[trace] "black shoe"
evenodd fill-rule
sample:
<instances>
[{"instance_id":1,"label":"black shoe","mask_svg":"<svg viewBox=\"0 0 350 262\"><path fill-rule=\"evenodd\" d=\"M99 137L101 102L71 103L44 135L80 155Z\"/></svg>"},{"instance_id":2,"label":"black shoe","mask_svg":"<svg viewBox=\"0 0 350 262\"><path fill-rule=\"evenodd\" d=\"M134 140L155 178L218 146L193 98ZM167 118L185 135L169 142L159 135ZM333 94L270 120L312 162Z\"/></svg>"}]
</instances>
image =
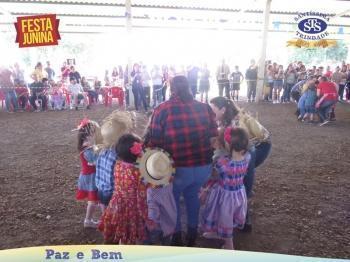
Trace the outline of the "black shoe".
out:
<instances>
[{"instance_id":1,"label":"black shoe","mask_svg":"<svg viewBox=\"0 0 350 262\"><path fill-rule=\"evenodd\" d=\"M186 246L189 247L194 247L196 245L197 233L197 229L195 228L188 228L186 243Z\"/></svg>"},{"instance_id":2,"label":"black shoe","mask_svg":"<svg viewBox=\"0 0 350 262\"><path fill-rule=\"evenodd\" d=\"M75 110L78 111L78 107L76 105Z\"/></svg>"},{"instance_id":3,"label":"black shoe","mask_svg":"<svg viewBox=\"0 0 350 262\"><path fill-rule=\"evenodd\" d=\"M245 233L250 233L252 230L252 224L245 223L243 228L240 230Z\"/></svg>"},{"instance_id":4,"label":"black shoe","mask_svg":"<svg viewBox=\"0 0 350 262\"><path fill-rule=\"evenodd\" d=\"M175 233L174 233L172 238L171 245L172 246L183 246L182 235L182 233L181 232L177 232Z\"/></svg>"}]
</instances>

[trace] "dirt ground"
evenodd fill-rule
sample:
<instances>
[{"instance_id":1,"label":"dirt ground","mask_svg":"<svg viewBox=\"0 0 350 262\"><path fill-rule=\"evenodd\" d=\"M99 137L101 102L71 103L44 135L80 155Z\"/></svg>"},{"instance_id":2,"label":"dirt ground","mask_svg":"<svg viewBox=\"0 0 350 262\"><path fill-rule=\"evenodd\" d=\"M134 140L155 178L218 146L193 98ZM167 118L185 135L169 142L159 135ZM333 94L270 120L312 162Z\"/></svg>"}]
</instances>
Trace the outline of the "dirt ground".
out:
<instances>
[{"instance_id":1,"label":"dirt ground","mask_svg":"<svg viewBox=\"0 0 350 262\"><path fill-rule=\"evenodd\" d=\"M294 116L294 105L248 104L241 104L255 114L259 110L259 120L272 132L273 148L270 157L256 172L255 194L252 202L253 220L253 231L249 233L238 233L235 242L236 249L242 250L257 251L309 256L343 258L350 258L350 163L348 159L350 155L350 105L338 105L337 110L337 121L327 126L321 127L297 122ZM85 114L91 119L100 121L113 110L100 106L88 111L74 111L8 114L0 111L0 249L45 245L82 244L102 243L102 238L96 230L82 228L86 204L75 202L75 189L79 171L79 162L76 147L76 133L70 132ZM200 239L197 245L203 247L220 247L220 242ZM137 131L141 134L146 121L145 116L140 114Z\"/></svg>"}]
</instances>

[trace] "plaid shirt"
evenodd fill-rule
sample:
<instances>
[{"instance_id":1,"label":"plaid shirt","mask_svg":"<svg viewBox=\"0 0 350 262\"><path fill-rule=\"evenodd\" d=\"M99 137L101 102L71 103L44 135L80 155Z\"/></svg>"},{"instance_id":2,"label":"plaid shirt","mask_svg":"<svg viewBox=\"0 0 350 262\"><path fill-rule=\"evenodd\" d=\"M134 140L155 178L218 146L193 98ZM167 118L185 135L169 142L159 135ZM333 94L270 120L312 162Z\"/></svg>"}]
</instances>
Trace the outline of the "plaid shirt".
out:
<instances>
[{"instance_id":1,"label":"plaid shirt","mask_svg":"<svg viewBox=\"0 0 350 262\"><path fill-rule=\"evenodd\" d=\"M108 192L113 192L114 190L114 167L117 159L117 155L114 149L107 149L103 151L99 154L99 155L96 162L96 175L95 179L96 185L99 191Z\"/></svg>"},{"instance_id":2,"label":"plaid shirt","mask_svg":"<svg viewBox=\"0 0 350 262\"><path fill-rule=\"evenodd\" d=\"M215 121L215 115L209 105L194 100L187 102L182 102L177 96L172 96L169 100L161 104L154 110L148 135L149 141L148 145L161 148L170 153L174 160L176 167L192 167L210 164L212 161L213 151L210 138L218 136L217 125Z\"/></svg>"}]
</instances>

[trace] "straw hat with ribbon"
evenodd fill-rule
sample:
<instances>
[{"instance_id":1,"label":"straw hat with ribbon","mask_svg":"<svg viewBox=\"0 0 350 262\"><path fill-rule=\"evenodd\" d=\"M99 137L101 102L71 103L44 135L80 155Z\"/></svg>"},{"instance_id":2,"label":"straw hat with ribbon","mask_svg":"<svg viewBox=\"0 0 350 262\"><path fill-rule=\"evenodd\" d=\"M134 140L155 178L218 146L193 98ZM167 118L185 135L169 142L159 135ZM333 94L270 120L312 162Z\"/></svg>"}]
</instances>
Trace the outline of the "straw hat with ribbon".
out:
<instances>
[{"instance_id":1,"label":"straw hat with ribbon","mask_svg":"<svg viewBox=\"0 0 350 262\"><path fill-rule=\"evenodd\" d=\"M120 137L130 131L133 127L133 122L134 116L130 112L124 111L114 111L109 115L102 121L101 130L101 136L102 140L100 144L97 145L98 149L102 149L111 147L115 145L118 141Z\"/></svg>"},{"instance_id":2,"label":"straw hat with ribbon","mask_svg":"<svg viewBox=\"0 0 350 262\"><path fill-rule=\"evenodd\" d=\"M168 153L161 149L157 148L147 148L143 150L138 145L134 145L137 147L130 149L139 155L137 161L137 165L139 169L141 174L141 178L152 186L157 187L169 184L173 178L173 174L175 173L174 162ZM138 154L139 150L143 151Z\"/></svg>"}]
</instances>

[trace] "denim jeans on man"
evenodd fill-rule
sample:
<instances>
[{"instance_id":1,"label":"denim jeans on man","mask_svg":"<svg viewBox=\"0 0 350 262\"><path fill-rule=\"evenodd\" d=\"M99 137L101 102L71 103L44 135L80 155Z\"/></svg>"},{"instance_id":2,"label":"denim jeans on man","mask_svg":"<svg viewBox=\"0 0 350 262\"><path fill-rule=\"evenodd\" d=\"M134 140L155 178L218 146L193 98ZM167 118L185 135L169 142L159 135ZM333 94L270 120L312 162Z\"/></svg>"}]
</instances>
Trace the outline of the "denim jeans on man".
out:
<instances>
[{"instance_id":1,"label":"denim jeans on man","mask_svg":"<svg viewBox=\"0 0 350 262\"><path fill-rule=\"evenodd\" d=\"M159 105L159 104L163 102L162 91L162 85L153 85L153 108Z\"/></svg>"},{"instance_id":2,"label":"denim jeans on man","mask_svg":"<svg viewBox=\"0 0 350 262\"><path fill-rule=\"evenodd\" d=\"M306 96L304 95L302 95L299 100L298 103L298 107L301 117L304 117L305 113L306 113L305 108L305 104Z\"/></svg>"},{"instance_id":3,"label":"denim jeans on man","mask_svg":"<svg viewBox=\"0 0 350 262\"><path fill-rule=\"evenodd\" d=\"M187 222L188 228L197 229L199 221L199 208L200 210L199 192L200 188L204 185L210 176L212 171L212 164L202 166L194 167L177 167L173 183L173 191L177 209L177 217L176 232L181 232L181 221L180 198L181 194L183 194L185 202L187 215Z\"/></svg>"},{"instance_id":4,"label":"denim jeans on man","mask_svg":"<svg viewBox=\"0 0 350 262\"><path fill-rule=\"evenodd\" d=\"M10 109L11 105L12 104L14 112L15 111L18 109L18 105L17 96L15 90L9 90L6 95L5 102L7 111L10 112L11 108Z\"/></svg>"},{"instance_id":5,"label":"denim jeans on man","mask_svg":"<svg viewBox=\"0 0 350 262\"><path fill-rule=\"evenodd\" d=\"M143 105L145 110L147 111L148 107L147 106L147 100L146 96L145 91L142 86L136 86L132 88L132 90L134 97L134 105L136 110L138 110L142 102Z\"/></svg>"},{"instance_id":6,"label":"denim jeans on man","mask_svg":"<svg viewBox=\"0 0 350 262\"><path fill-rule=\"evenodd\" d=\"M330 100L326 101L323 101L319 108L318 107L319 115L320 119L322 122L326 120L329 116L330 111L333 105L337 103L337 101L335 100Z\"/></svg>"}]
</instances>

